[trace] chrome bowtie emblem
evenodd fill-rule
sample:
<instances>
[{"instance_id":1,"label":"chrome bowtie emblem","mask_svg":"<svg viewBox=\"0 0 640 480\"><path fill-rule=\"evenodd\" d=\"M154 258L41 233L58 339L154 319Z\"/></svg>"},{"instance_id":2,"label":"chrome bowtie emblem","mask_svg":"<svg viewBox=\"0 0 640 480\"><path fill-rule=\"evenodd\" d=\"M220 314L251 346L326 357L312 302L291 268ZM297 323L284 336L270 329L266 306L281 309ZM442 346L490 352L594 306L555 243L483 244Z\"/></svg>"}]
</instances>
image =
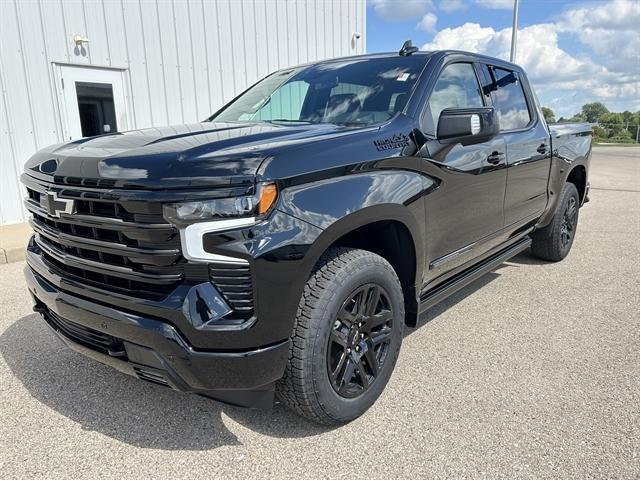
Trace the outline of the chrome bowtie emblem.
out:
<instances>
[{"instance_id":1,"label":"chrome bowtie emblem","mask_svg":"<svg viewBox=\"0 0 640 480\"><path fill-rule=\"evenodd\" d=\"M48 192L40 195L40 204L47 212L50 216L59 217L61 213L70 214L75 213L74 208L75 207L74 200L59 198L58 197L56 192Z\"/></svg>"}]
</instances>

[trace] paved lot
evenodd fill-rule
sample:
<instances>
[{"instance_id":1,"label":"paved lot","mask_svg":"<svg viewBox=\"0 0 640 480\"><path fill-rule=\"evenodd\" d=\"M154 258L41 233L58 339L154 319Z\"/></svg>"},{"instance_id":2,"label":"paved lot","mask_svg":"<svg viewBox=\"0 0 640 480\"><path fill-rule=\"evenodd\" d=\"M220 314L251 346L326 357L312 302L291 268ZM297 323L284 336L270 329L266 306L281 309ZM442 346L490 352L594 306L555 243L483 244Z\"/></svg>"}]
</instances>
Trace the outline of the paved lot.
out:
<instances>
[{"instance_id":1,"label":"paved lot","mask_svg":"<svg viewBox=\"0 0 640 480\"><path fill-rule=\"evenodd\" d=\"M31 311L22 276L23 263L0 265L0 476L4 478L175 477L204 478L232 477L295 478L315 477L414 478L639 478L640 463L640 148L595 148L592 175L592 201L581 212L578 238L569 257L560 264L542 264L523 254L434 309L427 323L407 335L394 376L381 399L364 417L344 427L329 430L308 423L278 406L266 413L228 407L200 397L184 395L132 379L66 350Z\"/></svg>"}]
</instances>

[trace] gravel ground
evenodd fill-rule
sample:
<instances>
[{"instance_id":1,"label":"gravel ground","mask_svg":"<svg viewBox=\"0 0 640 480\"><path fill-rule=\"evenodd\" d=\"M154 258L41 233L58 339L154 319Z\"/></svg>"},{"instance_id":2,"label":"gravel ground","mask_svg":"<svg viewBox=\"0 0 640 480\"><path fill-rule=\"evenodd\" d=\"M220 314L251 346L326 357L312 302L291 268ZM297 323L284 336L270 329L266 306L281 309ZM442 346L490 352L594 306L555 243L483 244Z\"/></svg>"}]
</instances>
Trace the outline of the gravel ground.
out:
<instances>
[{"instance_id":1,"label":"gravel ground","mask_svg":"<svg viewBox=\"0 0 640 480\"><path fill-rule=\"evenodd\" d=\"M603 147L594 149L591 202L581 212L578 235L570 256L560 264L544 264L522 254L433 309L425 323L407 334L396 370L383 396L367 414L347 426L330 430L308 423L279 406L268 412L244 410L137 381L67 350L32 312L22 274L23 262L0 266L0 477L5 478L117 478L236 477L285 478L315 477L422 478L640 478L640 247L640 149Z\"/></svg>"}]
</instances>

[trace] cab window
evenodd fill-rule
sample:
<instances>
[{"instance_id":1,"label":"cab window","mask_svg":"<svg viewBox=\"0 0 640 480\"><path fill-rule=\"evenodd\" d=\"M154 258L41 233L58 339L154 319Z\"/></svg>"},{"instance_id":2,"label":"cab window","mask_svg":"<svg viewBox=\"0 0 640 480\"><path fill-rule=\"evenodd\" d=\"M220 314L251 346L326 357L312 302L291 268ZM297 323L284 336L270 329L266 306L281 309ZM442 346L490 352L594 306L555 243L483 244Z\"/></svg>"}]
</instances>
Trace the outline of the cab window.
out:
<instances>
[{"instance_id":1,"label":"cab window","mask_svg":"<svg viewBox=\"0 0 640 480\"><path fill-rule=\"evenodd\" d=\"M493 102L499 119L500 129L503 131L521 129L527 126L532 120L522 85L517 73L507 70L495 67L490 67L494 83L492 88L493 92Z\"/></svg>"},{"instance_id":2,"label":"cab window","mask_svg":"<svg viewBox=\"0 0 640 480\"><path fill-rule=\"evenodd\" d=\"M468 63L455 63L446 66L442 71L435 85L430 97L428 105L434 131L437 131L437 125L440 114L445 108L467 108L482 107L483 103L482 96L474 69L472 64Z\"/></svg>"}]
</instances>

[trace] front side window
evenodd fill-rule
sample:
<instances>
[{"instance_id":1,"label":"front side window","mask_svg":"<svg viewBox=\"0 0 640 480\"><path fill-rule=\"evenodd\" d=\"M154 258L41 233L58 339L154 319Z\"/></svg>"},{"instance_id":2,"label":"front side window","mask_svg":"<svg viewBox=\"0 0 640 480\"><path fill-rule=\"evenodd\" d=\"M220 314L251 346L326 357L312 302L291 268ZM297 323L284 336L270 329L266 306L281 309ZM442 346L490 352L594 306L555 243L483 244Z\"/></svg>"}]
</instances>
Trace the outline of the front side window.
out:
<instances>
[{"instance_id":1,"label":"front side window","mask_svg":"<svg viewBox=\"0 0 640 480\"><path fill-rule=\"evenodd\" d=\"M472 64L468 63L455 63L446 66L440 74L429 99L429 108L434 125L437 131L437 125L440 114L445 108L466 108L483 107L483 102L476 75Z\"/></svg>"},{"instance_id":2,"label":"front side window","mask_svg":"<svg viewBox=\"0 0 640 480\"><path fill-rule=\"evenodd\" d=\"M493 90L494 100L501 130L511 130L525 128L531 121L531 117L524 92L521 84L516 73L506 70L498 68L492 68L494 80Z\"/></svg>"},{"instance_id":3,"label":"front side window","mask_svg":"<svg viewBox=\"0 0 640 480\"><path fill-rule=\"evenodd\" d=\"M213 121L232 122L241 121L275 123L330 123L344 125L369 125L384 122L403 109L425 63L425 56L395 57L330 62L276 72L252 87L209 120Z\"/></svg>"}]
</instances>

